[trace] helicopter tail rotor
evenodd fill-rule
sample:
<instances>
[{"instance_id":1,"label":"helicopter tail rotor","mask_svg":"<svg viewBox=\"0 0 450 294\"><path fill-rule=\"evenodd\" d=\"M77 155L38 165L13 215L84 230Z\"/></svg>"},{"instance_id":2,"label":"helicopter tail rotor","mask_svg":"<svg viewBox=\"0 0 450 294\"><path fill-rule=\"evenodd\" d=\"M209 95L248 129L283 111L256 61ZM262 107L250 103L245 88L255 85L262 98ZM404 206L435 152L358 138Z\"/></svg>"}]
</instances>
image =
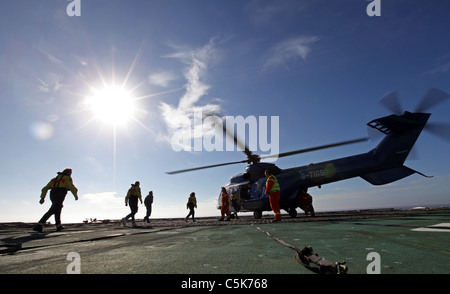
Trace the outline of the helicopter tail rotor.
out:
<instances>
[{"instance_id":1,"label":"helicopter tail rotor","mask_svg":"<svg viewBox=\"0 0 450 294\"><path fill-rule=\"evenodd\" d=\"M425 130L438 137L449 142L450 142L450 124L442 123L429 123L425 126Z\"/></svg>"},{"instance_id":2,"label":"helicopter tail rotor","mask_svg":"<svg viewBox=\"0 0 450 294\"><path fill-rule=\"evenodd\" d=\"M379 103L385 107L386 109L395 114L400 115L403 113L403 109L400 102L398 91L393 91L380 99Z\"/></svg>"},{"instance_id":3,"label":"helicopter tail rotor","mask_svg":"<svg viewBox=\"0 0 450 294\"><path fill-rule=\"evenodd\" d=\"M415 112L423 113L447 100L450 95L444 91L434 88L430 88L421 100L414 111ZM382 97L379 102L388 110L394 114L400 115L404 113L404 109L401 105L399 96L398 91L393 91Z\"/></svg>"},{"instance_id":4,"label":"helicopter tail rotor","mask_svg":"<svg viewBox=\"0 0 450 294\"><path fill-rule=\"evenodd\" d=\"M415 113L423 113L436 106L448 100L450 96L447 92L434 88L430 88L427 92L423 97L420 102L415 109ZM380 99L380 104L381 104L390 111L399 116L405 115L408 112L404 112L399 99L398 91L393 91ZM433 123L431 122L426 124L425 129L431 133L445 140L450 141L450 124L440 123Z\"/></svg>"},{"instance_id":5,"label":"helicopter tail rotor","mask_svg":"<svg viewBox=\"0 0 450 294\"><path fill-rule=\"evenodd\" d=\"M424 112L431 108L436 106L441 103L447 100L447 99L450 95L447 93L439 89L433 88L432 88L428 90L428 91L424 96L421 101L419 105L416 107L415 112Z\"/></svg>"}]
</instances>

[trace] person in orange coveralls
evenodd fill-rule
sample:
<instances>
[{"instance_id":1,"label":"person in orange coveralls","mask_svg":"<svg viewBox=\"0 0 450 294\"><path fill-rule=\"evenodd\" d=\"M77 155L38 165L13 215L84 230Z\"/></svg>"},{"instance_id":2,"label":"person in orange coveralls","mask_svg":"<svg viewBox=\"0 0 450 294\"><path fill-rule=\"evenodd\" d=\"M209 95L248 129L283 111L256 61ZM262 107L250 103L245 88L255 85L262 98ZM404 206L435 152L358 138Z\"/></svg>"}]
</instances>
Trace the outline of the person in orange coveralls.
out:
<instances>
[{"instance_id":1,"label":"person in orange coveralls","mask_svg":"<svg viewBox=\"0 0 450 294\"><path fill-rule=\"evenodd\" d=\"M274 218L273 222L276 222L281 221L281 216L279 203L280 197L280 187L277 179L272 173L270 170L266 170L265 175L267 179L266 181L266 185L265 194L268 194L269 196L270 205L274 214Z\"/></svg>"},{"instance_id":2,"label":"person in orange coveralls","mask_svg":"<svg viewBox=\"0 0 450 294\"><path fill-rule=\"evenodd\" d=\"M225 188L223 186L221 189L222 196L221 215L221 219L220 217L219 221L224 221L225 214L227 216L226 221L230 221L230 213L229 208L230 202L230 198Z\"/></svg>"}]
</instances>

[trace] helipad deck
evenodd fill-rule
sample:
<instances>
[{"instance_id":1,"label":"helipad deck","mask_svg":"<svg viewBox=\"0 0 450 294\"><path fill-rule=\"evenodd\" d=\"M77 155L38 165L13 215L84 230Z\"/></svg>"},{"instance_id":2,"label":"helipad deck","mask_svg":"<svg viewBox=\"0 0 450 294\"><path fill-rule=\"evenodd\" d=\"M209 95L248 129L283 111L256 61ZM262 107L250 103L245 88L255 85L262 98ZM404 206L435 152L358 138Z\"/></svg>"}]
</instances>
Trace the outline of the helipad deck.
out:
<instances>
[{"instance_id":1,"label":"helipad deck","mask_svg":"<svg viewBox=\"0 0 450 294\"><path fill-rule=\"evenodd\" d=\"M334 261L346 260L349 274L365 274L369 272L379 272L383 274L412 273L418 274L439 273L450 274L450 212L444 209L419 212L375 214L349 213L343 217L339 214L319 214L314 218L302 216L294 220L287 218L279 223L270 223L270 215L262 220L242 219L219 223L214 219L198 219L196 223L186 223L181 220L155 220L138 228L123 227L116 223L102 224L69 224L63 232L55 232L53 227L46 228L49 233L38 234L32 231L29 225L3 227L0 231L0 273L64 273L78 271L85 274L133 273L150 274L308 274L313 273L300 265L294 258L295 251L275 240L272 236L300 249L309 244L322 257Z\"/></svg>"}]
</instances>

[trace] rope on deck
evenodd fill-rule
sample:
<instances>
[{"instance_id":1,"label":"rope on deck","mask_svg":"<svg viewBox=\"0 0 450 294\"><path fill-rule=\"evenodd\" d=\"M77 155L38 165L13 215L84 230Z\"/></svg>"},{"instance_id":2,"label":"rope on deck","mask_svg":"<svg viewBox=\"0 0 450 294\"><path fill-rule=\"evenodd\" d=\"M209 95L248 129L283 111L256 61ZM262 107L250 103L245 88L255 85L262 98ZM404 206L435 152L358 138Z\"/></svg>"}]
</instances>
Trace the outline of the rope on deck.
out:
<instances>
[{"instance_id":1,"label":"rope on deck","mask_svg":"<svg viewBox=\"0 0 450 294\"><path fill-rule=\"evenodd\" d=\"M317 254L313 252L312 246L307 246L302 249L298 249L293 245L279 238L264 230L259 227L252 224L255 228L270 237L277 242L286 247L292 249L296 251L295 259L302 265L306 268L316 273L323 274L344 274L348 272L348 268L345 264L344 260L340 262L332 262L327 260L323 258L319 258Z\"/></svg>"}]
</instances>

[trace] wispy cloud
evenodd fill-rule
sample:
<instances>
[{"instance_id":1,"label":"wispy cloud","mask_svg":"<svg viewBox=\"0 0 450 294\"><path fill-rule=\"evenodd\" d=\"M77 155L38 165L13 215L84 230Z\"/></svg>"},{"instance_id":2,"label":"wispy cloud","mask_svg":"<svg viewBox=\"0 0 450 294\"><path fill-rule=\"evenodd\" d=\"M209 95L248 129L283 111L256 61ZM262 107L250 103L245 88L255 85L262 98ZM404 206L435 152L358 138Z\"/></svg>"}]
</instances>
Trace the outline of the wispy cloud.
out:
<instances>
[{"instance_id":1,"label":"wispy cloud","mask_svg":"<svg viewBox=\"0 0 450 294\"><path fill-rule=\"evenodd\" d=\"M62 60L61 60L54 55L49 52L45 49L38 47L33 48L38 52L45 56L50 62L56 65L60 66L64 65L63 64Z\"/></svg>"},{"instance_id":2,"label":"wispy cloud","mask_svg":"<svg viewBox=\"0 0 450 294\"><path fill-rule=\"evenodd\" d=\"M275 66L287 64L289 62L294 59L301 58L305 61L311 50L312 44L316 43L320 38L316 36L302 36L285 40L278 43L273 46L270 50L270 55L266 62L266 66Z\"/></svg>"},{"instance_id":3,"label":"wispy cloud","mask_svg":"<svg viewBox=\"0 0 450 294\"><path fill-rule=\"evenodd\" d=\"M49 81L47 82L42 79L43 78L38 78L38 86L37 84L38 89L40 92L49 93L58 91L59 89L63 87L63 85L60 81L56 75L49 75Z\"/></svg>"},{"instance_id":4,"label":"wispy cloud","mask_svg":"<svg viewBox=\"0 0 450 294\"><path fill-rule=\"evenodd\" d=\"M445 73L449 71L450 71L450 54L446 54L438 58L434 61L434 65L432 69L428 70L423 74L427 75L432 75L441 73Z\"/></svg>"},{"instance_id":5,"label":"wispy cloud","mask_svg":"<svg viewBox=\"0 0 450 294\"><path fill-rule=\"evenodd\" d=\"M214 45L214 39L211 39L209 43L199 49L193 50L187 50L179 51L167 57L176 58L185 63L187 66L184 76L188 82L184 86L185 92L180 99L177 108L169 104L162 102L160 106L161 113L168 128L168 135L169 141L175 132L179 133L185 131L189 133L183 135L183 137L195 136L202 135L202 132L191 132L191 123L194 119L194 115L199 113L208 114L215 114L220 112L220 104L209 103L201 105L197 102L208 93L209 86L201 80L206 76L209 64L217 59L217 50ZM192 126L194 128L203 126Z\"/></svg>"},{"instance_id":6,"label":"wispy cloud","mask_svg":"<svg viewBox=\"0 0 450 294\"><path fill-rule=\"evenodd\" d=\"M152 74L148 77L149 81L150 84L162 87L168 87L171 81L176 80L176 75L169 71L162 71L160 72L159 72Z\"/></svg>"}]
</instances>

